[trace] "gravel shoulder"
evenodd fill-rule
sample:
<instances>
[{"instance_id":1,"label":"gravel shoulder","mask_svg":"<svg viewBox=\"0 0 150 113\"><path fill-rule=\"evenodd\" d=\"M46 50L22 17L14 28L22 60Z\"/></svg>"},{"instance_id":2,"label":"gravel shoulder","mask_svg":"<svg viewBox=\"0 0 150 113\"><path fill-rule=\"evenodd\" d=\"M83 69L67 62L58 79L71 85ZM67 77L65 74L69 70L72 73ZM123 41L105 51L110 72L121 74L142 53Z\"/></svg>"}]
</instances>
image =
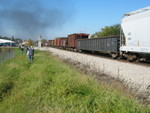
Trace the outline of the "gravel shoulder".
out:
<instances>
[{"instance_id":1,"label":"gravel shoulder","mask_svg":"<svg viewBox=\"0 0 150 113\"><path fill-rule=\"evenodd\" d=\"M93 56L88 55L75 52L68 51L56 49L54 48L35 48L38 49L43 50L47 50L51 52L54 56L57 56L62 59L67 60L70 62L73 62L79 66L86 68L84 69L96 73L108 75L123 82L126 86L131 89L143 98L150 102L150 67L143 66L125 62L120 62L116 60L107 59L99 57Z\"/></svg>"}]
</instances>

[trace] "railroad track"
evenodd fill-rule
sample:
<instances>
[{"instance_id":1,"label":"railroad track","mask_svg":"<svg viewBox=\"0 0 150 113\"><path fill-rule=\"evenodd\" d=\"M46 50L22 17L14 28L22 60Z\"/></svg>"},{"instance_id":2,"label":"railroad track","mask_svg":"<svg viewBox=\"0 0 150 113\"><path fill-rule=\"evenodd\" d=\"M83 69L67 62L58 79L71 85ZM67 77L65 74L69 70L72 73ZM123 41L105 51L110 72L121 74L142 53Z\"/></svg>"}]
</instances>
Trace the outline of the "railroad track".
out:
<instances>
[{"instance_id":1,"label":"railroad track","mask_svg":"<svg viewBox=\"0 0 150 113\"><path fill-rule=\"evenodd\" d=\"M83 52L80 54L84 54L97 57L103 58L111 60L115 60L121 62L127 63L131 63L136 65L147 66L145 67L150 67L150 62L142 62L144 61L136 62L135 61L131 62L127 61L127 59L114 59L108 54L106 54L95 52L96 53L92 52L94 53L88 52ZM67 49L61 49L57 48L57 49L66 51L75 52L77 51L65 50Z\"/></svg>"}]
</instances>

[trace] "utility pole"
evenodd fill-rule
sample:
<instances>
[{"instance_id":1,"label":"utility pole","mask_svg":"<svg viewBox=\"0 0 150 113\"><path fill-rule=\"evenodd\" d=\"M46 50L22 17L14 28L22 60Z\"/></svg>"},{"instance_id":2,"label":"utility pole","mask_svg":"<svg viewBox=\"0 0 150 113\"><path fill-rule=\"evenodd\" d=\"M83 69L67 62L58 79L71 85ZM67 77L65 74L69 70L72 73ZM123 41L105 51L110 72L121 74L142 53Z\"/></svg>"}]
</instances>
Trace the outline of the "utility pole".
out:
<instances>
[{"instance_id":1,"label":"utility pole","mask_svg":"<svg viewBox=\"0 0 150 113\"><path fill-rule=\"evenodd\" d=\"M13 34L13 28L11 28L11 40L12 42L14 37ZM11 42L10 44L10 48L12 46Z\"/></svg>"}]
</instances>

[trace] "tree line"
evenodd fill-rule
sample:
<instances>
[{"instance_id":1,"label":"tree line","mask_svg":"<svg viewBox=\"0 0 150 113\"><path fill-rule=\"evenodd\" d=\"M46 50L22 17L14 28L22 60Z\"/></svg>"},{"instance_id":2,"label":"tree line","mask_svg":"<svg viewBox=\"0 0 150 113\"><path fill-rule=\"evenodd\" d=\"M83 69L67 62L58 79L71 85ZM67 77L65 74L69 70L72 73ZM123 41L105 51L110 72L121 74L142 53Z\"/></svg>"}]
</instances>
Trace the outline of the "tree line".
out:
<instances>
[{"instance_id":1,"label":"tree line","mask_svg":"<svg viewBox=\"0 0 150 113\"><path fill-rule=\"evenodd\" d=\"M98 32L94 33L95 34L91 35L91 38L98 38L102 37L113 36L120 35L120 31L121 27L120 24L114 24L116 25L108 26L107 26L103 28Z\"/></svg>"}]
</instances>

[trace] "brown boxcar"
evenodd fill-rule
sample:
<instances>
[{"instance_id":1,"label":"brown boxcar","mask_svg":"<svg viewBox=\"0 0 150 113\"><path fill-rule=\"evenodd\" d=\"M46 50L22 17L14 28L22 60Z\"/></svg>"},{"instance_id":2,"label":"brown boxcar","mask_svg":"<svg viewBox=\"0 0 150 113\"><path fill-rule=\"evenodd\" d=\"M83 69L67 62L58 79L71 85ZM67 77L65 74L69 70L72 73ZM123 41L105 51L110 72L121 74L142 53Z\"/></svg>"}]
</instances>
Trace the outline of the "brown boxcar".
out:
<instances>
[{"instance_id":1,"label":"brown boxcar","mask_svg":"<svg viewBox=\"0 0 150 113\"><path fill-rule=\"evenodd\" d=\"M49 47L54 46L54 40L48 40L47 43L48 48Z\"/></svg>"},{"instance_id":2,"label":"brown boxcar","mask_svg":"<svg viewBox=\"0 0 150 113\"><path fill-rule=\"evenodd\" d=\"M54 45L58 47L62 47L65 46L66 48L67 44L67 38L66 37L62 37L60 38L56 38L54 41Z\"/></svg>"},{"instance_id":3,"label":"brown boxcar","mask_svg":"<svg viewBox=\"0 0 150 113\"><path fill-rule=\"evenodd\" d=\"M76 33L68 35L68 47L71 48L76 48L77 46L77 39L84 39L89 37L89 34L81 33Z\"/></svg>"},{"instance_id":4,"label":"brown boxcar","mask_svg":"<svg viewBox=\"0 0 150 113\"><path fill-rule=\"evenodd\" d=\"M61 39L62 38L57 38L57 44L56 44L59 48L61 45L61 41L60 43Z\"/></svg>"},{"instance_id":5,"label":"brown boxcar","mask_svg":"<svg viewBox=\"0 0 150 113\"><path fill-rule=\"evenodd\" d=\"M54 46L58 47L59 45L59 38L56 38L54 41Z\"/></svg>"},{"instance_id":6,"label":"brown boxcar","mask_svg":"<svg viewBox=\"0 0 150 113\"><path fill-rule=\"evenodd\" d=\"M60 46L63 47L67 47L68 43L68 38L66 37L62 38L60 40Z\"/></svg>"},{"instance_id":7,"label":"brown boxcar","mask_svg":"<svg viewBox=\"0 0 150 113\"><path fill-rule=\"evenodd\" d=\"M56 46L56 43L57 39L54 39L54 46Z\"/></svg>"},{"instance_id":8,"label":"brown boxcar","mask_svg":"<svg viewBox=\"0 0 150 113\"><path fill-rule=\"evenodd\" d=\"M54 45L57 47L61 47L61 38L56 38L54 41Z\"/></svg>"}]
</instances>

